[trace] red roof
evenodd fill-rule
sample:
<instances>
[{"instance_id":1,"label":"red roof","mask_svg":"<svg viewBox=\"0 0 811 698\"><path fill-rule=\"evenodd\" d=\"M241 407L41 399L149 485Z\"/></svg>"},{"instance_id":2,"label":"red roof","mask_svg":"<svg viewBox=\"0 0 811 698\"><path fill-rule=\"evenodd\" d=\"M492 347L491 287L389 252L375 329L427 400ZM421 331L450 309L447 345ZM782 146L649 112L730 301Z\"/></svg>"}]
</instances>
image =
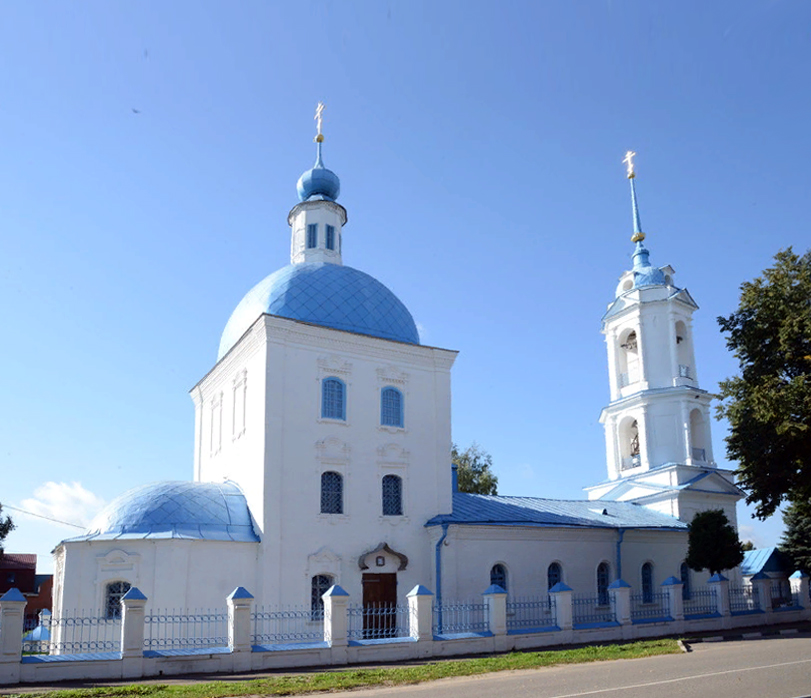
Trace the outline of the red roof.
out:
<instances>
[{"instance_id":1,"label":"red roof","mask_svg":"<svg viewBox=\"0 0 811 698\"><path fill-rule=\"evenodd\" d=\"M37 554L5 553L0 558L0 568L5 569L36 569Z\"/></svg>"}]
</instances>

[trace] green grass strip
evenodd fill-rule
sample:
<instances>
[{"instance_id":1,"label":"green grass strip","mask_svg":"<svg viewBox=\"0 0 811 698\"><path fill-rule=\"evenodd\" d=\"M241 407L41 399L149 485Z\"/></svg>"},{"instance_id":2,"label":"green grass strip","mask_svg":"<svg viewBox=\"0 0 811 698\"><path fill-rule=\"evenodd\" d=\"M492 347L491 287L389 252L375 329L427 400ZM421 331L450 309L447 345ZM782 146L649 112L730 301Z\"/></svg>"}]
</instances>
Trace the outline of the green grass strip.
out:
<instances>
[{"instance_id":1,"label":"green grass strip","mask_svg":"<svg viewBox=\"0 0 811 698\"><path fill-rule=\"evenodd\" d=\"M364 687L408 685L450 677L469 676L493 672L537 668L566 664L648 657L656 655L677 653L681 651L676 640L658 639L622 644L599 645L563 650L532 652L519 652L469 659L447 660L403 666L337 670L291 675L276 675L250 680L228 680L172 685L150 683L20 694L28 698L124 698L133 697L166 698L221 698L227 696L267 695L286 696L310 693L346 690Z\"/></svg>"}]
</instances>

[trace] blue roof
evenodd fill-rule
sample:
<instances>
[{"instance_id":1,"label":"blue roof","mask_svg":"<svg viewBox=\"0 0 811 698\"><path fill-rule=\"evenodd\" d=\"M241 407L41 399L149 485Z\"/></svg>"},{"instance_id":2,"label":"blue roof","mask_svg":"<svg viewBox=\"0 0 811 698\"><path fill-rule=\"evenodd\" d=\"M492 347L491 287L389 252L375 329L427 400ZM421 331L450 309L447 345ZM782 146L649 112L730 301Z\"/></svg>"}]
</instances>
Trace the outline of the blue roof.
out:
<instances>
[{"instance_id":1,"label":"blue roof","mask_svg":"<svg viewBox=\"0 0 811 698\"><path fill-rule=\"evenodd\" d=\"M586 528L649 528L687 530L687 525L675 518L629 502L611 502L599 500L558 500L529 497L480 495L457 492L453 494L453 514L436 516L427 522L428 526L446 523L473 525L588 527Z\"/></svg>"},{"instance_id":2,"label":"blue roof","mask_svg":"<svg viewBox=\"0 0 811 698\"><path fill-rule=\"evenodd\" d=\"M262 314L269 314L350 332L419 345L419 335L413 319L405 305L384 285L369 275L351 267L330 263L312 262L286 266L270 275L254 287L241 301L228 320L220 342L218 360L224 356Z\"/></svg>"},{"instance_id":3,"label":"blue roof","mask_svg":"<svg viewBox=\"0 0 811 698\"><path fill-rule=\"evenodd\" d=\"M322 158L322 143L317 142L317 157L314 166L302 174L297 183L297 191L300 201L315 200L324 200L335 201L340 193L340 180L335 173L324 166Z\"/></svg>"},{"instance_id":4,"label":"blue roof","mask_svg":"<svg viewBox=\"0 0 811 698\"><path fill-rule=\"evenodd\" d=\"M251 517L245 497L236 485L230 482L214 483L179 481L167 481L144 485L131 490L115 499L97 515L84 535L70 540L97 540L163 538L174 538L255 542L260 541L253 527Z\"/></svg>"},{"instance_id":5,"label":"blue roof","mask_svg":"<svg viewBox=\"0 0 811 698\"><path fill-rule=\"evenodd\" d=\"M754 575L761 572L790 572L790 562L787 556L776 547L771 547L767 548L744 551L744 558L740 566L742 575Z\"/></svg>"}]
</instances>

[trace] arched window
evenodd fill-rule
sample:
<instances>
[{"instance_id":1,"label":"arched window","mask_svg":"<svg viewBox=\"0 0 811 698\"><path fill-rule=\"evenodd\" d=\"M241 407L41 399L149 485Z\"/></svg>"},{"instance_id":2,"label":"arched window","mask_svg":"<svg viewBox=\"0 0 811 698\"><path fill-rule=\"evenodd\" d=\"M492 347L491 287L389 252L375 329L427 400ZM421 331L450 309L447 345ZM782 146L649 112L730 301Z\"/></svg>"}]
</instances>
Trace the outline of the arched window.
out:
<instances>
[{"instance_id":1,"label":"arched window","mask_svg":"<svg viewBox=\"0 0 811 698\"><path fill-rule=\"evenodd\" d=\"M382 480L382 505L383 515L394 516L402 515L403 511L402 500L402 482L401 478L395 475L385 475Z\"/></svg>"},{"instance_id":2,"label":"arched window","mask_svg":"<svg viewBox=\"0 0 811 698\"><path fill-rule=\"evenodd\" d=\"M618 354L619 364L619 387L621 388L637 382L641 379L640 373L639 356L639 345L637 333L634 329L629 332L624 333L620 336Z\"/></svg>"},{"instance_id":3,"label":"arched window","mask_svg":"<svg viewBox=\"0 0 811 698\"><path fill-rule=\"evenodd\" d=\"M554 562L549 565L547 575L547 589L550 590L558 583L562 582L562 569L560 563Z\"/></svg>"},{"instance_id":4,"label":"arched window","mask_svg":"<svg viewBox=\"0 0 811 698\"><path fill-rule=\"evenodd\" d=\"M332 514L343 514L343 478L339 473L332 471L328 471L321 474L321 513Z\"/></svg>"},{"instance_id":5,"label":"arched window","mask_svg":"<svg viewBox=\"0 0 811 698\"><path fill-rule=\"evenodd\" d=\"M403 413L403 395L399 389L392 387L385 387L381 393L381 425L388 426L403 427L404 422Z\"/></svg>"},{"instance_id":6,"label":"arched window","mask_svg":"<svg viewBox=\"0 0 811 698\"><path fill-rule=\"evenodd\" d=\"M311 580L311 620L322 620L324 617L324 604L322 596L334 583L333 579L330 575L314 575Z\"/></svg>"},{"instance_id":7,"label":"arched window","mask_svg":"<svg viewBox=\"0 0 811 698\"><path fill-rule=\"evenodd\" d=\"M601 562L597 569L597 587L598 605L609 605L609 595L608 588L610 581L610 572L608 562Z\"/></svg>"},{"instance_id":8,"label":"arched window","mask_svg":"<svg viewBox=\"0 0 811 698\"><path fill-rule=\"evenodd\" d=\"M641 575L642 597L643 603L652 603L654 598L653 581L653 565L649 561L643 564L641 571Z\"/></svg>"},{"instance_id":9,"label":"arched window","mask_svg":"<svg viewBox=\"0 0 811 698\"><path fill-rule=\"evenodd\" d=\"M503 564L496 564L491 568L490 575L490 585L496 585L507 591L507 571Z\"/></svg>"},{"instance_id":10,"label":"arched window","mask_svg":"<svg viewBox=\"0 0 811 698\"><path fill-rule=\"evenodd\" d=\"M678 377L694 379L694 375L691 367L692 361L692 352L690 339L688 333L688 329L684 322L679 320L675 324L676 346L676 354L678 366Z\"/></svg>"},{"instance_id":11,"label":"arched window","mask_svg":"<svg viewBox=\"0 0 811 698\"><path fill-rule=\"evenodd\" d=\"M691 586L690 569L686 562L682 562L680 568L680 578L683 585L682 592L682 600L689 600L691 597Z\"/></svg>"},{"instance_id":12,"label":"arched window","mask_svg":"<svg viewBox=\"0 0 811 698\"><path fill-rule=\"evenodd\" d=\"M706 462L707 458L706 447L708 440L706 434L706 429L704 420L700 409L693 409L690 414L690 442L691 448L690 455L694 462Z\"/></svg>"},{"instance_id":13,"label":"arched window","mask_svg":"<svg viewBox=\"0 0 811 698\"><path fill-rule=\"evenodd\" d=\"M121 598L130 590L131 586L128 582L121 581L117 581L107 584L105 591L105 617L109 619L114 619L121 618L122 613L121 608Z\"/></svg>"},{"instance_id":14,"label":"arched window","mask_svg":"<svg viewBox=\"0 0 811 698\"><path fill-rule=\"evenodd\" d=\"M631 417L627 417L620 423L618 432L620 453L621 458L620 465L620 470L625 470L641 466L641 455L639 426L637 421Z\"/></svg>"},{"instance_id":15,"label":"arched window","mask_svg":"<svg viewBox=\"0 0 811 698\"><path fill-rule=\"evenodd\" d=\"M346 420L346 390L344 382L339 379L334 377L326 378L322 381L322 405L321 414L322 418Z\"/></svg>"}]
</instances>

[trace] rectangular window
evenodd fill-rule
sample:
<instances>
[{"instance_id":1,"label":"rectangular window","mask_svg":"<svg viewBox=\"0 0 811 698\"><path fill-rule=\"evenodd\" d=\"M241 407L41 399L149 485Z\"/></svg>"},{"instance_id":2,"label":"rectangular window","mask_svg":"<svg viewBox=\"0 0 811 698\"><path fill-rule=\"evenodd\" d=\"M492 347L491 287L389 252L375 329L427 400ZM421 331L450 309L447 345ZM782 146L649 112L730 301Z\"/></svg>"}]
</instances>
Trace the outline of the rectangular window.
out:
<instances>
[{"instance_id":1,"label":"rectangular window","mask_svg":"<svg viewBox=\"0 0 811 698\"><path fill-rule=\"evenodd\" d=\"M317 224L308 224L307 229L307 242L306 246L308 249L317 248Z\"/></svg>"},{"instance_id":2,"label":"rectangular window","mask_svg":"<svg viewBox=\"0 0 811 698\"><path fill-rule=\"evenodd\" d=\"M326 248L330 250L335 250L335 230L334 226L328 225L326 227Z\"/></svg>"}]
</instances>

